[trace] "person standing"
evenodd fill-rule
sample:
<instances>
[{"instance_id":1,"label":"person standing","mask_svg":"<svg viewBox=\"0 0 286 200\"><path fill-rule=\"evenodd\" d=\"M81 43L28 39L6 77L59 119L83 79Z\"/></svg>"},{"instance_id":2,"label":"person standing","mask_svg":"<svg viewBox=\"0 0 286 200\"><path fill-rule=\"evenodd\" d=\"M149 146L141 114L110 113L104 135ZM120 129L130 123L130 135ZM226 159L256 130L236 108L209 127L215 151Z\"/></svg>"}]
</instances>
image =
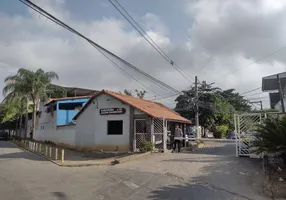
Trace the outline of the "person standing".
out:
<instances>
[{"instance_id":1,"label":"person standing","mask_svg":"<svg viewBox=\"0 0 286 200\"><path fill-rule=\"evenodd\" d=\"M178 152L180 152L181 145L181 141L183 136L183 133L181 129L180 129L178 124L176 124L174 135L174 139L173 152L175 152L176 148L177 145L178 147Z\"/></svg>"}]
</instances>

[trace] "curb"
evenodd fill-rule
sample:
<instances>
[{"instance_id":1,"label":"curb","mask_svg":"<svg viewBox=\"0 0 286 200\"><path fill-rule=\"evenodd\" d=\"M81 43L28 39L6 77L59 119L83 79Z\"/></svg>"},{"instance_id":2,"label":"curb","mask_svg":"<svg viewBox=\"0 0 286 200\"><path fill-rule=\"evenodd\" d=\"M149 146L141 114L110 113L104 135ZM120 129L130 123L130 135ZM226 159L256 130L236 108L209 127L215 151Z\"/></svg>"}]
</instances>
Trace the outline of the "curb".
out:
<instances>
[{"instance_id":1,"label":"curb","mask_svg":"<svg viewBox=\"0 0 286 200\"><path fill-rule=\"evenodd\" d=\"M127 156L119 157L121 158L115 157L106 159L101 161L102 162L96 163L77 164L70 164L60 163L42 154L43 153L36 152L24 147L17 143L13 141L10 141L8 142L14 145L23 150L27 151L36 155L57 165L61 167L79 167L98 166L109 166L119 164L140 158L151 154L153 152L147 152L140 154L136 154Z\"/></svg>"},{"instance_id":2,"label":"curb","mask_svg":"<svg viewBox=\"0 0 286 200\"><path fill-rule=\"evenodd\" d=\"M49 158L39 153L32 151L31 150L20 145L15 142L11 141L8 141L9 143L14 145L23 150L38 156L53 163L58 165L59 164L55 162Z\"/></svg>"}]
</instances>

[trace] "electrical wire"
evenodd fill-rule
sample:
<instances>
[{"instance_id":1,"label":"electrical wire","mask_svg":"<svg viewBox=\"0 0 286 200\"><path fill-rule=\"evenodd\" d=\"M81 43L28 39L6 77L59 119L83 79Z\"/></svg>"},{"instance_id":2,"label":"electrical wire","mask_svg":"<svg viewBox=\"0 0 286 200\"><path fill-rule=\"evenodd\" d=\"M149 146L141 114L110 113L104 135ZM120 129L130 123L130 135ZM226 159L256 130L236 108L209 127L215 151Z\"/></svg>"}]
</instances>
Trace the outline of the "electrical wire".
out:
<instances>
[{"instance_id":1,"label":"electrical wire","mask_svg":"<svg viewBox=\"0 0 286 200\"><path fill-rule=\"evenodd\" d=\"M265 93L263 92L259 92L261 93L256 93L248 95L245 96L247 97L259 95Z\"/></svg>"},{"instance_id":2,"label":"electrical wire","mask_svg":"<svg viewBox=\"0 0 286 200\"><path fill-rule=\"evenodd\" d=\"M278 49L275 51L262 57L261 57L255 61L243 67L233 71L227 75L229 75L232 74L236 72L244 69L263 60L270 57L275 54L285 49L286 49L286 46L283 47L279 49Z\"/></svg>"},{"instance_id":3,"label":"electrical wire","mask_svg":"<svg viewBox=\"0 0 286 200\"><path fill-rule=\"evenodd\" d=\"M28 0L18 0L40 14L41 15L52 21L62 27L77 35L81 37L91 44L94 48L95 46L97 50L101 50L108 54L122 63L127 67L132 70L139 73L140 74L147 78L155 84L163 89L167 91L178 92L180 92L179 91L166 84L159 80L155 78L126 61L96 43L82 34L77 31L58 19L41 8L32 2Z\"/></svg>"},{"instance_id":4,"label":"electrical wire","mask_svg":"<svg viewBox=\"0 0 286 200\"><path fill-rule=\"evenodd\" d=\"M100 50L98 48L97 50L105 57L114 65L122 71L124 75L125 74L128 78L129 76L132 80L133 79L139 83L143 86L148 89L152 92L160 96L161 96L161 94L151 88L138 79L133 76L125 70L122 68L110 58Z\"/></svg>"},{"instance_id":5,"label":"electrical wire","mask_svg":"<svg viewBox=\"0 0 286 200\"><path fill-rule=\"evenodd\" d=\"M261 99L265 100L263 99L269 99L269 97L265 96L263 97L259 97L253 98L249 98L246 100L263 100Z\"/></svg>"},{"instance_id":6,"label":"electrical wire","mask_svg":"<svg viewBox=\"0 0 286 200\"><path fill-rule=\"evenodd\" d=\"M184 74L188 74L177 65L160 47L146 32L136 21L121 4L116 0L114 0L117 4L123 11L123 12L116 6L112 0L109 0L109 1L118 12L129 22L132 26L148 43L172 66L188 81L192 81ZM124 11L126 14L126 15L123 13Z\"/></svg>"},{"instance_id":7,"label":"electrical wire","mask_svg":"<svg viewBox=\"0 0 286 200\"><path fill-rule=\"evenodd\" d=\"M262 88L260 87L253 89L240 94L241 95L243 95L260 89Z\"/></svg>"}]
</instances>

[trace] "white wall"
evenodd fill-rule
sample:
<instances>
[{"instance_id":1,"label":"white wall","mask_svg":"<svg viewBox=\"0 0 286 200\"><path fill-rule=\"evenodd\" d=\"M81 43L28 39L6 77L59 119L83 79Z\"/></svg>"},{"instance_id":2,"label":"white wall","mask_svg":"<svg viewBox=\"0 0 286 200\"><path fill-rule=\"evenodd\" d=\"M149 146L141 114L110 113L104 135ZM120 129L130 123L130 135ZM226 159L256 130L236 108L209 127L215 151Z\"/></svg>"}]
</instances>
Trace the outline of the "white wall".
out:
<instances>
[{"instance_id":1,"label":"white wall","mask_svg":"<svg viewBox=\"0 0 286 200\"><path fill-rule=\"evenodd\" d=\"M46 140L49 141L53 141L55 132L56 130L56 114L54 111L53 116L51 113L47 113L45 110L45 107L43 103L41 103L39 107L40 112L41 110L41 115L39 119L38 120L38 126L36 127L36 131L34 135L34 139L37 140L42 141Z\"/></svg>"},{"instance_id":2,"label":"white wall","mask_svg":"<svg viewBox=\"0 0 286 200\"><path fill-rule=\"evenodd\" d=\"M76 124L76 145L82 147L87 146L91 146L95 148L103 149L114 148L119 147L119 151L122 146L129 148L130 126L130 106L121 102L114 98L108 95L102 94L93 100L94 104L92 102L78 118ZM107 120L123 120L123 135L107 135ZM100 115L99 110L106 108L126 108L126 114L112 115Z\"/></svg>"},{"instance_id":3,"label":"white wall","mask_svg":"<svg viewBox=\"0 0 286 200\"><path fill-rule=\"evenodd\" d=\"M69 125L67 126L61 126L57 128L55 137L56 139L56 143L61 143L70 145L74 146L75 145L75 141L76 127L75 125Z\"/></svg>"},{"instance_id":4,"label":"white wall","mask_svg":"<svg viewBox=\"0 0 286 200\"><path fill-rule=\"evenodd\" d=\"M34 134L34 139L40 141L51 141L57 144L57 143L61 143L70 145L74 146L75 144L75 139L76 125L62 126L57 127L57 125L56 112L50 113L46 113L45 111L45 107L42 103L40 106L41 116L38 120L39 120L35 136ZM30 130L28 133L29 134Z\"/></svg>"}]
</instances>

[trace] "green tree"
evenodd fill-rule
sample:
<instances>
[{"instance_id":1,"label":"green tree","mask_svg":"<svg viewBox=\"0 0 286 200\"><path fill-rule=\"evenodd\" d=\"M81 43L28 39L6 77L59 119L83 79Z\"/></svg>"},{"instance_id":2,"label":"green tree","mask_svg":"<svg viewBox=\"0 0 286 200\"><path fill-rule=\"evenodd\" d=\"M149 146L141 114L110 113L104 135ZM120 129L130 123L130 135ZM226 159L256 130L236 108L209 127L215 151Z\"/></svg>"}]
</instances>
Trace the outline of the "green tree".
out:
<instances>
[{"instance_id":1,"label":"green tree","mask_svg":"<svg viewBox=\"0 0 286 200\"><path fill-rule=\"evenodd\" d=\"M123 93L126 95L131 96L133 96L133 94L132 90L124 89Z\"/></svg>"},{"instance_id":2,"label":"green tree","mask_svg":"<svg viewBox=\"0 0 286 200\"><path fill-rule=\"evenodd\" d=\"M219 116L220 112L219 110L222 110L221 106L222 108L221 102L217 101L220 99L216 94L216 92L220 90L219 88L212 88L210 87L206 88L202 85L198 87L199 105L199 116L200 124L205 127L209 128L213 127L216 123L221 117ZM195 89L196 88L192 87L188 90L184 91L181 92L183 93L174 100L178 102L177 103L175 109L175 111L179 113L186 118L190 119L194 119L195 115L195 104L197 100L195 96Z\"/></svg>"},{"instance_id":3,"label":"green tree","mask_svg":"<svg viewBox=\"0 0 286 200\"><path fill-rule=\"evenodd\" d=\"M255 135L255 139L252 144L256 148L255 152L258 153L266 152L269 153L278 153L282 155L284 163L286 164L286 118L285 116L283 117L269 118L265 119L264 123L260 124L257 128L257 132Z\"/></svg>"},{"instance_id":4,"label":"green tree","mask_svg":"<svg viewBox=\"0 0 286 200\"><path fill-rule=\"evenodd\" d=\"M199 101L199 119L201 125L214 131L218 130L217 126L225 125L231 129L233 128L233 114L236 110L241 111L248 111L252 108L247 104L247 102L239 93L235 93L233 89L226 90L222 91L220 88L207 86L203 84L198 87ZM176 99L177 103L175 109L178 112L183 116L189 119L195 119L195 104L196 100L195 95L195 88L191 87L188 91L183 91Z\"/></svg>"},{"instance_id":5,"label":"green tree","mask_svg":"<svg viewBox=\"0 0 286 200\"><path fill-rule=\"evenodd\" d=\"M22 68L18 70L17 75L7 77L5 80L5 86L3 89L3 94L10 99L21 98L25 98L32 102L33 108L32 106L33 118L33 134L35 133L36 127L36 113L38 108L38 104L41 99L43 101L47 99L47 92L53 93L53 89L54 87L51 83L53 79L58 79L58 75L54 72L45 72L41 69L39 69L35 72L27 69Z\"/></svg>"},{"instance_id":6,"label":"green tree","mask_svg":"<svg viewBox=\"0 0 286 200\"><path fill-rule=\"evenodd\" d=\"M139 98L143 99L145 96L147 92L147 91L144 90L142 91L135 89L136 96ZM123 94L130 96L134 96L133 91L132 90L124 89ZM121 94L122 94L122 92L118 92Z\"/></svg>"},{"instance_id":7,"label":"green tree","mask_svg":"<svg viewBox=\"0 0 286 200\"><path fill-rule=\"evenodd\" d=\"M136 89L135 90L137 97L143 99L147 92L148 91L142 90L144 91L140 91Z\"/></svg>"},{"instance_id":8,"label":"green tree","mask_svg":"<svg viewBox=\"0 0 286 200\"><path fill-rule=\"evenodd\" d=\"M248 103L248 102L243 96L236 92L235 93L235 89L226 89L228 90L218 91L217 91L225 100L229 102L236 111L242 111L247 112L251 111L251 107Z\"/></svg>"}]
</instances>

